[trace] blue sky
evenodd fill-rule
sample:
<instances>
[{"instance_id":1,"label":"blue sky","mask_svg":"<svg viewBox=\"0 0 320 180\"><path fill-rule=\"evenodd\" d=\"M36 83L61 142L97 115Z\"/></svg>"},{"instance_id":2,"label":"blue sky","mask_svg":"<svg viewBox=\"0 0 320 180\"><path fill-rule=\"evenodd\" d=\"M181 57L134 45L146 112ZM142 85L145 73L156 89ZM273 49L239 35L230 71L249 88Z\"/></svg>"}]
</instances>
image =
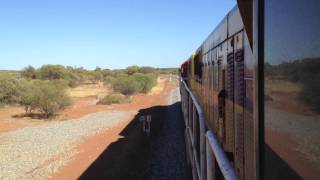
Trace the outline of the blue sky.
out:
<instances>
[{"instance_id":1,"label":"blue sky","mask_svg":"<svg viewBox=\"0 0 320 180\"><path fill-rule=\"evenodd\" d=\"M18 70L30 64L36 67L46 64L60 64L87 68L92 69L98 66L104 68L124 68L131 65L162 67L176 67L194 51L203 41L232 7L236 4L236 0L163 0L159 1L135 0L120 0L114 1L100 0L0 0L0 69Z\"/></svg>"}]
</instances>

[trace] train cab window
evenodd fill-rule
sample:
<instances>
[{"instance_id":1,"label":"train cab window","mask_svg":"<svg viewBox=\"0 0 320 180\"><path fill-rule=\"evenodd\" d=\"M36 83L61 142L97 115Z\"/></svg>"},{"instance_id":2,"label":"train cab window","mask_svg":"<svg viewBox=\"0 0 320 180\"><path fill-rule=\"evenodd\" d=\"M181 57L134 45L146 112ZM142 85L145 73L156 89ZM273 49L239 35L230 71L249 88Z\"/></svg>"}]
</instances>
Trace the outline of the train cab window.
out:
<instances>
[{"instance_id":1,"label":"train cab window","mask_svg":"<svg viewBox=\"0 0 320 180\"><path fill-rule=\"evenodd\" d=\"M265 0L264 28L264 119L264 140L263 169L262 173L265 180L286 179L318 179L320 176L320 9L320 0Z\"/></svg>"}]
</instances>

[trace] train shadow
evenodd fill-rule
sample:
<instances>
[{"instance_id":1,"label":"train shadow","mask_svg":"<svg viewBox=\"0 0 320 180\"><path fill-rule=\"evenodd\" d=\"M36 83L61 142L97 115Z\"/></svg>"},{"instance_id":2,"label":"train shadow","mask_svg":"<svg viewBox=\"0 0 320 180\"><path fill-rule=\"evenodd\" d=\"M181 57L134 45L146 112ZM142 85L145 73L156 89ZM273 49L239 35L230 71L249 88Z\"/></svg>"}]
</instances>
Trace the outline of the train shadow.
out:
<instances>
[{"instance_id":1,"label":"train shadow","mask_svg":"<svg viewBox=\"0 0 320 180\"><path fill-rule=\"evenodd\" d=\"M126 127L122 130L120 134L122 137L108 146L100 155L78 179L82 180L93 179L112 179L121 180L136 179L138 180L149 179L146 174L146 166L148 161L151 157L150 146L150 142L159 135L159 131L160 131L163 125L163 120L165 117L166 111L174 106L175 105L161 106L156 106L140 110ZM149 136L142 132L142 126L139 120L140 117L146 115L152 115L151 127L151 131Z\"/></svg>"}]
</instances>

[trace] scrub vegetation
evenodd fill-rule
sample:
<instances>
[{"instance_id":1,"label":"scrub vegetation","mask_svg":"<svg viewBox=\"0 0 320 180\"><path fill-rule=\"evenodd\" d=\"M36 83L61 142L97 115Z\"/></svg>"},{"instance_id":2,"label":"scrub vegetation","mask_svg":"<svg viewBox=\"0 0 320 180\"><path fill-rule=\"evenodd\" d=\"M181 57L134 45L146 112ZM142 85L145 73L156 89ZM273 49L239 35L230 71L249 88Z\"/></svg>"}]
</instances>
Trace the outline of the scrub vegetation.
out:
<instances>
[{"instance_id":1,"label":"scrub vegetation","mask_svg":"<svg viewBox=\"0 0 320 180\"><path fill-rule=\"evenodd\" d=\"M71 97L66 92L66 90L85 84L103 84L114 91L112 93L99 100L98 104L111 104L124 102L124 100L129 99L129 96L139 93L148 93L157 82L157 78L159 74L174 74L179 71L174 68L169 68L163 69L148 67L130 66L125 69L120 69L114 70L97 68L93 70L87 70L82 68L58 65L44 65L39 68L35 68L31 66L27 66L20 71L0 71L0 106L2 107L6 105L23 105L27 116L36 113L41 114L42 117L47 119L53 117L72 103Z\"/></svg>"},{"instance_id":2,"label":"scrub vegetation","mask_svg":"<svg viewBox=\"0 0 320 180\"><path fill-rule=\"evenodd\" d=\"M100 104L109 105L112 104L118 104L124 101L125 97L123 94L115 93L114 94L108 95L106 96L97 103Z\"/></svg>"}]
</instances>

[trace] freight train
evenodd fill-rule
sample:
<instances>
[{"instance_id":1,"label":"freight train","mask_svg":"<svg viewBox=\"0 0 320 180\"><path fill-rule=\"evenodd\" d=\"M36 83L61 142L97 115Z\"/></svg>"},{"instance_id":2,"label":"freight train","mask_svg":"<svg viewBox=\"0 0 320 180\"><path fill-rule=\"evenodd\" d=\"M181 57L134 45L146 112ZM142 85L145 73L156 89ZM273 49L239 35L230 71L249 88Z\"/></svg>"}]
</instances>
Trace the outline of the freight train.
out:
<instances>
[{"instance_id":1,"label":"freight train","mask_svg":"<svg viewBox=\"0 0 320 180\"><path fill-rule=\"evenodd\" d=\"M237 6L232 9L192 55L181 65L180 83L181 101L185 124L185 136L188 162L192 168L193 179L289 179L318 179L320 175L320 40L320 1L316 0L301 1L297 0L238 0Z\"/></svg>"}]
</instances>

